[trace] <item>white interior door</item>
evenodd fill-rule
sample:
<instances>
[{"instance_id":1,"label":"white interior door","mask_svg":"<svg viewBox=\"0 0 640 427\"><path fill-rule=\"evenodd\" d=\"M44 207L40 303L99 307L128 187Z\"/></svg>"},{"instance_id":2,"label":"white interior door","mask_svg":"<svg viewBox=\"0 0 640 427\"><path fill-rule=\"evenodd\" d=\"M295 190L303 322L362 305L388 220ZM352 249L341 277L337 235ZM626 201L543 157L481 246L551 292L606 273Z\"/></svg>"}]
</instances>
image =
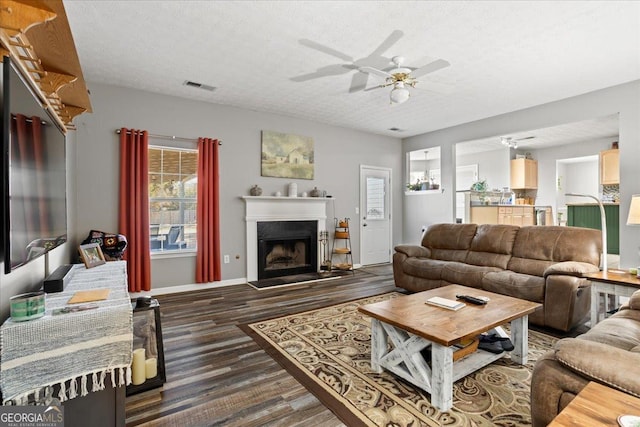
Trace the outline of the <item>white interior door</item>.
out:
<instances>
[{"instance_id":1,"label":"white interior door","mask_svg":"<svg viewBox=\"0 0 640 427\"><path fill-rule=\"evenodd\" d=\"M387 263L391 261L391 207L390 169L366 166L360 165L360 210L361 218L360 241L361 255L360 264L365 265Z\"/></svg>"}]
</instances>

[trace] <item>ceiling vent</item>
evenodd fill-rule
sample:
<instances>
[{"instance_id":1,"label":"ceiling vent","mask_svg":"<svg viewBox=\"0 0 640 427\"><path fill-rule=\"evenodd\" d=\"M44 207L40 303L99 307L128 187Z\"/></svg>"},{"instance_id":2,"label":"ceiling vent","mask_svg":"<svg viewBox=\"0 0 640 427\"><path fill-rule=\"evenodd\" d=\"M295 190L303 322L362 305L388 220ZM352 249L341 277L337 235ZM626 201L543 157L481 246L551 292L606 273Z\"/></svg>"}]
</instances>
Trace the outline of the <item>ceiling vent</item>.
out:
<instances>
[{"instance_id":1,"label":"ceiling vent","mask_svg":"<svg viewBox=\"0 0 640 427\"><path fill-rule=\"evenodd\" d=\"M190 87L196 88L209 91L212 92L216 90L216 87L208 85L186 80L188 81L184 81L183 85Z\"/></svg>"}]
</instances>

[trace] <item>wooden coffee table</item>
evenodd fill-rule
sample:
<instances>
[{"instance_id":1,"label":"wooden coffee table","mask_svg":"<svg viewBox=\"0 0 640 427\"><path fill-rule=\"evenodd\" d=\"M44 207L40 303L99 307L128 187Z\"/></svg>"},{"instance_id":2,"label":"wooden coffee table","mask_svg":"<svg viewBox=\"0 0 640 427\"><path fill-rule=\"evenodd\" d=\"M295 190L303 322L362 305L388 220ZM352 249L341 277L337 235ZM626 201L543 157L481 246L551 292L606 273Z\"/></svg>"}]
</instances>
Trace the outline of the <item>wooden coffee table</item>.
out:
<instances>
[{"instance_id":1,"label":"wooden coffee table","mask_svg":"<svg viewBox=\"0 0 640 427\"><path fill-rule=\"evenodd\" d=\"M541 304L459 285L451 285L360 307L359 311L372 317L371 334L371 368L379 373L384 368L402 378L430 393L432 406L447 412L453 405L453 382L503 357L504 353L496 354L480 350L453 363L453 345L482 333L494 330L503 336L507 335L499 326L511 322L511 338L515 347L510 358L521 365L527 363L528 341L528 315L536 310ZM455 300L457 294L490 297L489 304L477 306L467 303L466 307L456 311L429 305L424 302L434 296ZM431 368L419 351L431 346Z\"/></svg>"}]
</instances>

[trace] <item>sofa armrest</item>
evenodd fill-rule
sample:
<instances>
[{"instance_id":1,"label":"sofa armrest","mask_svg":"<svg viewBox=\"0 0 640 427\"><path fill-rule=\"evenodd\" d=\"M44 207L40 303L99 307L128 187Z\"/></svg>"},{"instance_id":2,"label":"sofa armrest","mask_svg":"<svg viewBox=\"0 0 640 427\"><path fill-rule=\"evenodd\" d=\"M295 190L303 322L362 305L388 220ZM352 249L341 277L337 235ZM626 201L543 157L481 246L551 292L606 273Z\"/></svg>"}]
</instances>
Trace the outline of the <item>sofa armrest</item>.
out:
<instances>
[{"instance_id":1,"label":"sofa armrest","mask_svg":"<svg viewBox=\"0 0 640 427\"><path fill-rule=\"evenodd\" d=\"M573 261L567 261L554 264L546 268L543 274L545 278L550 275L568 275L577 277L581 277L583 274L596 272L599 271L599 267L589 263Z\"/></svg>"},{"instance_id":2,"label":"sofa armrest","mask_svg":"<svg viewBox=\"0 0 640 427\"><path fill-rule=\"evenodd\" d=\"M640 398L640 379L635 375L629 375L630 372L635 372L640 364L640 353L628 351L597 342L573 338L561 339L556 344L556 358L563 366L588 378L635 396Z\"/></svg>"},{"instance_id":3,"label":"sofa armrest","mask_svg":"<svg viewBox=\"0 0 640 427\"><path fill-rule=\"evenodd\" d=\"M415 257L430 258L431 252L429 249L423 246L411 245L398 245L393 249L397 252L403 253L409 257Z\"/></svg>"}]
</instances>

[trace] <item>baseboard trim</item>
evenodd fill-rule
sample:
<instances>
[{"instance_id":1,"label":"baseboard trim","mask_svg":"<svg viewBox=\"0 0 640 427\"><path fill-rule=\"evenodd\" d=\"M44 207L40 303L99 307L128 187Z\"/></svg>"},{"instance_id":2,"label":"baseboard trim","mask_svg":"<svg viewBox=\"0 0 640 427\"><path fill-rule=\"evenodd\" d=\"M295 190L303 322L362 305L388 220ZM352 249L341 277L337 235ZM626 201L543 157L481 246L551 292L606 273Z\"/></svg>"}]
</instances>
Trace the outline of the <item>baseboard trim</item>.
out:
<instances>
[{"instance_id":1,"label":"baseboard trim","mask_svg":"<svg viewBox=\"0 0 640 427\"><path fill-rule=\"evenodd\" d=\"M214 282L199 284L190 284L156 288L148 291L129 293L132 298L135 298L139 296L152 296L163 295L210 289L243 284L247 284L246 278L237 278Z\"/></svg>"}]
</instances>

